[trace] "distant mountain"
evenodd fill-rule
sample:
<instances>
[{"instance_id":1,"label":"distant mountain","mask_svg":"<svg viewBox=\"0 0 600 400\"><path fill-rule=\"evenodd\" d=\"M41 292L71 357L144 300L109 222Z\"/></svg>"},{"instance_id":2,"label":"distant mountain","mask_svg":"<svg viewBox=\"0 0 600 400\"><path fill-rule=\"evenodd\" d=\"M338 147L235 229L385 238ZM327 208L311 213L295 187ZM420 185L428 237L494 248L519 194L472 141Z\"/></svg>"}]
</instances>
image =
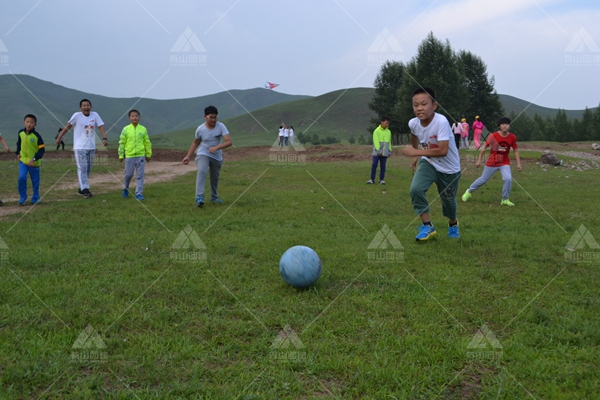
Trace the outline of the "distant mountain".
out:
<instances>
[{"instance_id":1,"label":"distant mountain","mask_svg":"<svg viewBox=\"0 0 600 400\"><path fill-rule=\"evenodd\" d=\"M179 130L197 126L203 122L203 108L211 104L218 108L220 120L275 104L308 98L309 96L289 95L262 88L243 90L236 90L187 99L163 100L132 98L112 98L83 92L71 89L27 75L0 75L0 131L10 144L16 142L16 133L23 127L22 122L24 116L29 113L35 114L38 119L37 129L45 140L54 138L59 127L65 124L74 112L79 111L79 101L85 97L93 102L93 110L99 113L105 123L105 129L112 128L108 134L113 144L121 131L122 127L128 124L127 112L132 108L140 110L142 118L141 122L148 130L151 135ZM72 135L66 135L67 142L72 142Z\"/></svg>"},{"instance_id":2,"label":"distant mountain","mask_svg":"<svg viewBox=\"0 0 600 400\"><path fill-rule=\"evenodd\" d=\"M544 107L533 104L530 105L530 102L508 95L500 94L499 97L507 115L512 111L517 115L526 109L525 113L532 118L536 113L544 118L548 116L554 118L558 110L556 109ZM565 110L568 117L572 119L578 118L581 119L583 115L584 110Z\"/></svg>"}]
</instances>

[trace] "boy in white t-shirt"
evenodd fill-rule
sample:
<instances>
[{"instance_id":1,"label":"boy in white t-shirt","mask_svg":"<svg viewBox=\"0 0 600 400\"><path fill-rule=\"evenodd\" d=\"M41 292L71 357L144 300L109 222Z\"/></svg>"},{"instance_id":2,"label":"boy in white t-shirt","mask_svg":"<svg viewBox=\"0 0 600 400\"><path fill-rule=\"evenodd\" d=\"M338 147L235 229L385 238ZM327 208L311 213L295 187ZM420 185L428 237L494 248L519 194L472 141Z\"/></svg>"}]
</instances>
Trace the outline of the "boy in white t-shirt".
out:
<instances>
[{"instance_id":1,"label":"boy in white t-shirt","mask_svg":"<svg viewBox=\"0 0 600 400\"><path fill-rule=\"evenodd\" d=\"M220 172L223 160L221 150L232 145L232 140L226 127L222 122L217 122L218 114L217 108L213 106L205 107L204 114L204 118L206 122L198 127L195 134L195 139L192 143L186 156L182 162L186 165L188 164L192 155L197 151L195 159L198 169L196 183L196 203L199 208L204 206L204 197L206 177L208 171L210 170L210 179L211 203L222 204L222 200L218 196L218 188Z\"/></svg>"},{"instance_id":2,"label":"boy in white t-shirt","mask_svg":"<svg viewBox=\"0 0 600 400\"><path fill-rule=\"evenodd\" d=\"M429 204L426 197L426 193L435 182L442 204L443 215L449 219L448 238L459 238L456 197L461 174L459 155L448 120L442 115L435 112L438 105L435 99L434 90L427 88L417 88L412 95L412 106L416 117L409 121L412 146L404 147L404 155L413 157L412 168L415 172L410 189L410 193L414 210L420 217L423 223L415 239L419 241L426 241L437 233L431 221L429 214ZM419 149L420 143L423 149Z\"/></svg>"},{"instance_id":3,"label":"boy in white t-shirt","mask_svg":"<svg viewBox=\"0 0 600 400\"><path fill-rule=\"evenodd\" d=\"M96 149L95 141L96 135L96 128L100 129L103 139L103 146L107 146L107 137L104 128L104 123L97 113L91 111L92 107L91 101L87 99L80 100L80 112L75 113L56 138L57 145L61 143L62 137L74 126L73 139L73 148L77 165L77 169L79 184L78 194L86 198L92 197L88 181L91 170Z\"/></svg>"}]
</instances>

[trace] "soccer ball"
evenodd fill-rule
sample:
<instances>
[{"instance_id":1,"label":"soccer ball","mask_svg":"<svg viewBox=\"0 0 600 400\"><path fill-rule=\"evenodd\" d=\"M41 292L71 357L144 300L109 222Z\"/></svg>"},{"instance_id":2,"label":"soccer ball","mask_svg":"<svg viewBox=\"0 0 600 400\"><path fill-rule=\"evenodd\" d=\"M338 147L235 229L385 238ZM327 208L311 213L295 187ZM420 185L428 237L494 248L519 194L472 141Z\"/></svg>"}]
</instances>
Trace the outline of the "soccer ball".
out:
<instances>
[{"instance_id":1,"label":"soccer ball","mask_svg":"<svg viewBox=\"0 0 600 400\"><path fill-rule=\"evenodd\" d=\"M288 249L281 257L279 265L279 271L282 278L286 283L296 288L305 288L315 283L320 276L322 267L321 260L315 251L308 247L304 246L295 246Z\"/></svg>"}]
</instances>

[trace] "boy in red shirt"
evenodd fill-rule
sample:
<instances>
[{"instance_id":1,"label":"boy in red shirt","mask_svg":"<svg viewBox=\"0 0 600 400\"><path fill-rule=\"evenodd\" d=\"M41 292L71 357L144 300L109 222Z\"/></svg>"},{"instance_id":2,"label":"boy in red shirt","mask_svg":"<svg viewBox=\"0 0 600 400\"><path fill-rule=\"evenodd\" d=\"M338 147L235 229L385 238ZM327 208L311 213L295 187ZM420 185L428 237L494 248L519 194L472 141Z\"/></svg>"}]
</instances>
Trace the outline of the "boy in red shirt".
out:
<instances>
[{"instance_id":1,"label":"boy in red shirt","mask_svg":"<svg viewBox=\"0 0 600 400\"><path fill-rule=\"evenodd\" d=\"M515 206L509 199L512 182L509 153L512 147L514 150L518 171L521 172L522 168L518 149L516 136L508 131L510 127L511 122L509 118L503 116L498 123L500 130L489 135L478 157L476 167L479 167L488 146L492 149L483 170L482 176L475 181L471 185L462 196L462 201L466 202L472 197L471 193L478 189L490 180L493 175L496 171L500 170L502 176L503 182L502 198L501 205Z\"/></svg>"}]
</instances>

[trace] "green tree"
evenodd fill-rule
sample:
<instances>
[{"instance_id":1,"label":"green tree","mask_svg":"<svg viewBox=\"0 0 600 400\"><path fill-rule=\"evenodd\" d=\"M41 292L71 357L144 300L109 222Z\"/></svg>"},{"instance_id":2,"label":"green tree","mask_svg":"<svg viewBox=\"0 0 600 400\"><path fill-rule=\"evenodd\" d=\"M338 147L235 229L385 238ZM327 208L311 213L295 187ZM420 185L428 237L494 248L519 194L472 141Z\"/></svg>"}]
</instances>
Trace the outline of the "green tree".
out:
<instances>
[{"instance_id":1,"label":"green tree","mask_svg":"<svg viewBox=\"0 0 600 400\"><path fill-rule=\"evenodd\" d=\"M404 74L405 67L403 63L392 61L386 61L382 66L374 82L375 92L371 100L368 105L369 109L375 112L377 116L369 121L368 133L371 134L377 127L380 123L380 118L385 115L390 117L398 101L398 91L401 87ZM392 118L389 128L393 133L407 132L406 122L398 119Z\"/></svg>"},{"instance_id":2,"label":"green tree","mask_svg":"<svg viewBox=\"0 0 600 400\"><path fill-rule=\"evenodd\" d=\"M459 66L463 69L468 95L468 99L467 108L460 114L465 116L469 121L474 120L475 116L479 115L481 120L491 126L501 117L504 116L504 111L499 97L494 88L495 78L488 78L486 65L481 58L470 52L462 50L458 54Z\"/></svg>"},{"instance_id":3,"label":"green tree","mask_svg":"<svg viewBox=\"0 0 600 400\"><path fill-rule=\"evenodd\" d=\"M356 143L356 138L355 140L354 135L351 135L348 140L350 144L352 144Z\"/></svg>"},{"instance_id":4,"label":"green tree","mask_svg":"<svg viewBox=\"0 0 600 400\"><path fill-rule=\"evenodd\" d=\"M573 141L572 124L569 120L567 116L566 111L559 108L553 122L554 129L554 133L551 140L559 142L564 142Z\"/></svg>"},{"instance_id":5,"label":"green tree","mask_svg":"<svg viewBox=\"0 0 600 400\"><path fill-rule=\"evenodd\" d=\"M510 131L517 136L518 141L527 141L531 138L534 126L533 120L524 113L519 114L521 115L516 115L514 111L511 111L509 117L511 121Z\"/></svg>"},{"instance_id":6,"label":"green tree","mask_svg":"<svg viewBox=\"0 0 600 400\"><path fill-rule=\"evenodd\" d=\"M466 76L457 56L447 40L445 44L436 38L433 33L429 33L425 40L419 45L416 56L407 63L401 87L398 92L399 100L392 115L393 118L402 121L406 124L414 115L412 108L411 95L416 88L423 87L428 87L434 90L438 104L437 112L446 116L451 123L461 116L468 107L468 90L466 84Z\"/></svg>"}]
</instances>

